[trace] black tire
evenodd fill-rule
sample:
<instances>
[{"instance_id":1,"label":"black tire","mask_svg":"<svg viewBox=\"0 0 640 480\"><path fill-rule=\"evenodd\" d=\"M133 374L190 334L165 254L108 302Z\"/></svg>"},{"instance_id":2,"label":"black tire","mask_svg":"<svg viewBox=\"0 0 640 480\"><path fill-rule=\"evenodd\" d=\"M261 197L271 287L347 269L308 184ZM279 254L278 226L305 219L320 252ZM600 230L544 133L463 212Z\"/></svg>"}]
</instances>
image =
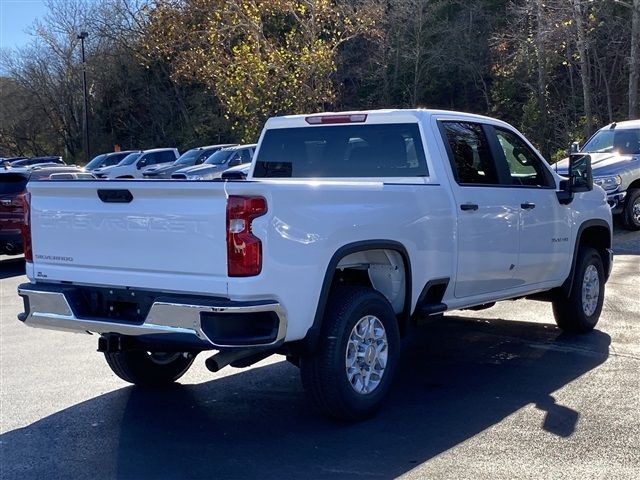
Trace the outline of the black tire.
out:
<instances>
[{"instance_id":1,"label":"black tire","mask_svg":"<svg viewBox=\"0 0 640 480\"><path fill-rule=\"evenodd\" d=\"M575 333L587 333L594 329L598 321L603 306L605 278L602 259L595 249L588 247L583 247L579 249L571 293L568 297L559 292L552 303L554 316L558 327L565 331ZM583 306L583 288L585 288L585 273L592 266L597 274L598 284L596 289L598 293L597 302L594 309Z\"/></svg>"},{"instance_id":2,"label":"black tire","mask_svg":"<svg viewBox=\"0 0 640 480\"><path fill-rule=\"evenodd\" d=\"M626 229L634 231L640 230L640 189L630 189L627 193L624 210L621 215L623 225Z\"/></svg>"},{"instance_id":3,"label":"black tire","mask_svg":"<svg viewBox=\"0 0 640 480\"><path fill-rule=\"evenodd\" d=\"M335 420L361 420L372 416L378 409L390 389L400 355L400 337L397 320L392 307L383 295L373 289L361 287L341 287L332 291L326 308L317 351L311 356L303 356L300 360L301 378L305 389L312 402L321 413ZM381 323L386 334L386 361L382 362L377 355L373 360L366 349L361 363L372 361L374 365L363 367L373 371L385 363L381 376L375 376L377 385L372 387L369 392L359 393L349 380L346 363L349 340L354 328L365 316L373 316ZM377 347L383 345L383 341L378 339L368 348L377 351ZM364 377L353 374L353 379L359 378L364 385ZM351 352L355 351L352 344Z\"/></svg>"},{"instance_id":4,"label":"black tire","mask_svg":"<svg viewBox=\"0 0 640 480\"><path fill-rule=\"evenodd\" d=\"M118 352L104 352L105 358L109 366L116 375L126 381L137 385L154 386L161 386L171 384L184 375L194 361L194 355L185 356L181 353L153 353L137 350L126 350Z\"/></svg>"}]
</instances>

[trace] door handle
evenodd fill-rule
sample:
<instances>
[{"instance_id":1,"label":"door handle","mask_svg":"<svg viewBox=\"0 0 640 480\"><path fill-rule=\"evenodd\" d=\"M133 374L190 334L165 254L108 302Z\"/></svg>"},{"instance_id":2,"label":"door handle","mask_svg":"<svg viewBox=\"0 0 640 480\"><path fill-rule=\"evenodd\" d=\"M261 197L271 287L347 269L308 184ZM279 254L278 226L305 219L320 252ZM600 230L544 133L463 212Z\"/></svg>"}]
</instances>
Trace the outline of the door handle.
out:
<instances>
[{"instance_id":1,"label":"door handle","mask_svg":"<svg viewBox=\"0 0 640 480\"><path fill-rule=\"evenodd\" d=\"M530 210L535 208L535 203L527 202L521 204L521 208L526 210Z\"/></svg>"},{"instance_id":2,"label":"door handle","mask_svg":"<svg viewBox=\"0 0 640 480\"><path fill-rule=\"evenodd\" d=\"M465 203L460 205L460 209L463 211L474 211L478 210L479 206L476 204L469 203Z\"/></svg>"},{"instance_id":3,"label":"door handle","mask_svg":"<svg viewBox=\"0 0 640 480\"><path fill-rule=\"evenodd\" d=\"M98 189L97 192L98 196L102 202L109 203L129 203L133 200L133 196L129 190L123 189Z\"/></svg>"}]
</instances>

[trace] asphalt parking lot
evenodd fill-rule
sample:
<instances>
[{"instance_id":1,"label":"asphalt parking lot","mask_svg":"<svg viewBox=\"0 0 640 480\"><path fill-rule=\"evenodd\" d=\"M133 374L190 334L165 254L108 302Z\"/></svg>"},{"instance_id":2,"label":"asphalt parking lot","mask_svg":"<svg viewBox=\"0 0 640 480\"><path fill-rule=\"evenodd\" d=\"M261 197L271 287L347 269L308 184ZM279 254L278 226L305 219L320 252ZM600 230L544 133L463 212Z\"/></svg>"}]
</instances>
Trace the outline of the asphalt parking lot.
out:
<instances>
[{"instance_id":1,"label":"asphalt parking lot","mask_svg":"<svg viewBox=\"0 0 640 480\"><path fill-rule=\"evenodd\" d=\"M15 287L25 280L22 259L0 257L0 401L0 479L282 478L476 478L623 479L640 478L640 233L615 232L616 259L598 329L586 336L567 336L556 329L549 304L523 300L503 303L482 312L458 312L424 324L406 341L400 374L385 409L374 419L355 425L333 424L316 415L306 403L296 368L276 356L245 370L227 368L215 375L205 370L203 354L177 387L164 391L129 387L112 373L96 349L96 337L30 329L15 320L22 306Z\"/></svg>"}]
</instances>

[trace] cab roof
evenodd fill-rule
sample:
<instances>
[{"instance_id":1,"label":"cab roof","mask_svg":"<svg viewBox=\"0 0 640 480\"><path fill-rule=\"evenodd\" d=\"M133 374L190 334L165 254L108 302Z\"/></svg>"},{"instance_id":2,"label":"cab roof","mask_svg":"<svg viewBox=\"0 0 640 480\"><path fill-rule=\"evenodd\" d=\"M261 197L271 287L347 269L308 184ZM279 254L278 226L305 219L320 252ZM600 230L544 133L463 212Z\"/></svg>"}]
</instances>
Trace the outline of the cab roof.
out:
<instances>
[{"instance_id":1,"label":"cab roof","mask_svg":"<svg viewBox=\"0 0 640 480\"><path fill-rule=\"evenodd\" d=\"M614 122L603 127L599 130L613 129L612 128L617 130L622 129L640 129L640 119L633 120L629 120L618 122Z\"/></svg>"},{"instance_id":2,"label":"cab roof","mask_svg":"<svg viewBox=\"0 0 640 480\"><path fill-rule=\"evenodd\" d=\"M356 124L377 124L406 122L415 122L421 119L429 118L433 116L454 117L464 120L495 124L508 126L507 123L494 118L476 114L456 111L416 108L418 109L387 109L369 110L315 113L311 114L303 114L274 117L267 120L266 128L282 128L308 126L319 126L317 125L311 125L307 119L311 119L315 117L332 116L351 116L366 115L366 120L354 122ZM339 122L345 125L352 122Z\"/></svg>"}]
</instances>

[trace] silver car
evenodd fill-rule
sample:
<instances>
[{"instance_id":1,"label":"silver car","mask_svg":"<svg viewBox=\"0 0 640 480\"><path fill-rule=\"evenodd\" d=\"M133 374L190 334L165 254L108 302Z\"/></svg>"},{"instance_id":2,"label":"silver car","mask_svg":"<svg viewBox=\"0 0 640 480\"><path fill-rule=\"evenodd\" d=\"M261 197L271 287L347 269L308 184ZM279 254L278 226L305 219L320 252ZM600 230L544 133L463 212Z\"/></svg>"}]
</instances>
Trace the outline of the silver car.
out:
<instances>
[{"instance_id":1,"label":"silver car","mask_svg":"<svg viewBox=\"0 0 640 480\"><path fill-rule=\"evenodd\" d=\"M250 144L246 145L241 145L222 149L210 156L203 164L187 168L181 169L172 174L171 178L175 179L198 180L212 180L220 177L224 171L232 167L250 163L256 146L255 144Z\"/></svg>"},{"instance_id":2,"label":"silver car","mask_svg":"<svg viewBox=\"0 0 640 480\"><path fill-rule=\"evenodd\" d=\"M234 146L237 144L220 144L216 145L204 146L191 149L180 156L174 163L150 167L143 171L143 178L154 179L170 178L174 172L190 167L201 164L207 160L212 155L216 152L224 148Z\"/></svg>"}]
</instances>

